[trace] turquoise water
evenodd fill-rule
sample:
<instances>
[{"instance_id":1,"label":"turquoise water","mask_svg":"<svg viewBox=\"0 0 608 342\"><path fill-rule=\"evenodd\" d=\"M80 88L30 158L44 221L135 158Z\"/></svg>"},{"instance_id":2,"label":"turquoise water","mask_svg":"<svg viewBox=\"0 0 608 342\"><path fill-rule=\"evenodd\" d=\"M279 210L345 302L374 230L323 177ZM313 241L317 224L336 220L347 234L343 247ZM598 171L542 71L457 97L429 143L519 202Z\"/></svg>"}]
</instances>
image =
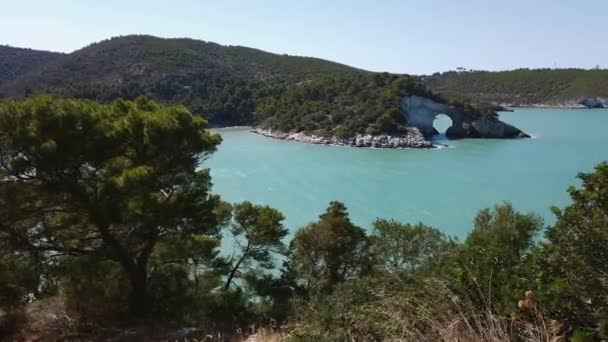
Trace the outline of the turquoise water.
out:
<instances>
[{"instance_id":1,"label":"turquoise water","mask_svg":"<svg viewBox=\"0 0 608 342\"><path fill-rule=\"evenodd\" d=\"M339 200L346 204L354 222L366 228L377 218L392 218L406 222L423 222L454 236L463 237L471 230L473 218L478 210L506 201L512 202L516 209L541 215L549 225L554 221L549 206L568 204L567 186L576 184L576 173L592 169L595 164L608 158L608 110L519 109L514 112L501 114L502 119L533 135L534 139L516 140L469 140L447 141L449 148L432 150L409 150L365 149L312 145L274 140L250 133L247 129L239 128L217 130L224 137L217 153L202 165L211 168L214 191L230 202L248 200L280 209L286 216L286 225L292 230L318 218L331 200ZM446 122L435 125L439 129L445 129Z\"/></svg>"}]
</instances>

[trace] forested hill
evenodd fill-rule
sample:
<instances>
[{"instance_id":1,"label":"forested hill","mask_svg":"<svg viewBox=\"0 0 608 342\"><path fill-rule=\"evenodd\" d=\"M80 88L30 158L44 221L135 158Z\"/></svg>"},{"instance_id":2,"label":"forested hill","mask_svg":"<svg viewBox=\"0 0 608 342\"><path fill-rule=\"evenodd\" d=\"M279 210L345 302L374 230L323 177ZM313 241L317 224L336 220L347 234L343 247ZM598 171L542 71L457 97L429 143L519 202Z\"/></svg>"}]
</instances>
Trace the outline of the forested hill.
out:
<instances>
[{"instance_id":1,"label":"forested hill","mask_svg":"<svg viewBox=\"0 0 608 342\"><path fill-rule=\"evenodd\" d=\"M494 117L494 107L475 103L464 102L457 99L448 99L432 92L413 76L382 73L350 73L342 76L332 76L322 77L295 87L291 87L279 94L262 98L257 101L257 124L262 128L284 132L302 132L322 136L350 137L356 134L405 134L408 124L400 106L401 100L407 97L416 96L443 103L466 114L468 120L476 120L486 117Z\"/></svg>"},{"instance_id":2,"label":"forested hill","mask_svg":"<svg viewBox=\"0 0 608 342\"><path fill-rule=\"evenodd\" d=\"M118 98L133 99L142 95L164 102L185 105L194 113L206 117L212 125L256 125L288 132L295 131L323 135L351 136L358 133L403 133L407 124L399 108L401 97L417 94L443 102L447 100L429 92L414 76L373 73L322 59L274 54L251 48L235 46L224 46L214 43L188 39L167 39L141 35L132 35L101 41L69 54L59 55L45 63L32 63L30 70L23 70L18 77L7 78L0 86L0 94L15 97L39 93L48 93L61 96L107 101ZM473 107L464 102L452 101L451 104L476 115L488 112L486 108Z\"/></svg>"},{"instance_id":3,"label":"forested hill","mask_svg":"<svg viewBox=\"0 0 608 342\"><path fill-rule=\"evenodd\" d=\"M107 101L118 98L133 99L142 95L167 103L186 105L193 113L204 116L215 126L256 124L276 129L345 136L360 133L401 132L407 124L399 112L399 98L407 94L421 94L462 109L473 116L489 112L492 108L470 104L487 102L520 105L541 103L548 104L576 103L587 97L608 97L608 70L520 70L505 72L450 72L417 78L404 75L379 74L316 58L281 55L246 47L228 46L192 39L167 39L143 35L131 35L104 40L68 54L63 54L0 46L0 96L20 97L28 94L47 93L62 96ZM434 91L438 96L425 89L425 85Z\"/></svg>"},{"instance_id":4,"label":"forested hill","mask_svg":"<svg viewBox=\"0 0 608 342\"><path fill-rule=\"evenodd\" d=\"M575 69L518 69L518 70L494 72L482 71L451 71L422 77L425 84L433 90L447 96L451 96L485 102L512 105L532 105L536 104L572 106L587 98L608 98L608 69L591 70Z\"/></svg>"},{"instance_id":5,"label":"forested hill","mask_svg":"<svg viewBox=\"0 0 608 342\"><path fill-rule=\"evenodd\" d=\"M17 48L1 45L0 46L0 86L5 82L13 80L27 73L41 65L45 65L63 56L63 54L45 51L41 51L29 49Z\"/></svg>"},{"instance_id":6,"label":"forested hill","mask_svg":"<svg viewBox=\"0 0 608 342\"><path fill-rule=\"evenodd\" d=\"M193 113L205 115L214 124L240 124L252 122L255 98L278 91L283 86L306 81L317 76L360 71L344 65L320 59L274 54L251 48L236 46L224 46L214 43L188 39L164 39L151 36L134 35L114 38L90 45L82 49L38 65L32 65L31 70L22 70L20 78L7 78L0 82L0 93L6 96L20 96L24 94L44 92L58 95L107 101L120 97L129 98L145 95L165 102L186 104Z\"/></svg>"}]
</instances>

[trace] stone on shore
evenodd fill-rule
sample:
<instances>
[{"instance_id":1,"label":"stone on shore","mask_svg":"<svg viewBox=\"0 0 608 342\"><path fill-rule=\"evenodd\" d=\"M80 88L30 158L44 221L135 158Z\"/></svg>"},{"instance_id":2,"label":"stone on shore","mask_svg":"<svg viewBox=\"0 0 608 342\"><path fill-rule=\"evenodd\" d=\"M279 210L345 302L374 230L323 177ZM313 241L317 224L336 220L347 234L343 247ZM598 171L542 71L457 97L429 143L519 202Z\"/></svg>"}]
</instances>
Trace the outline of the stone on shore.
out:
<instances>
[{"instance_id":1,"label":"stone on shore","mask_svg":"<svg viewBox=\"0 0 608 342\"><path fill-rule=\"evenodd\" d=\"M360 147L383 148L433 148L432 142L426 139L419 129L414 127L407 127L407 133L400 135L381 134L376 136L357 134L356 136L347 138L340 138L333 136L326 136L308 135L302 132L296 132L288 133L258 128L254 128L252 132L265 136L281 140L294 141L305 143L314 144L343 146Z\"/></svg>"}]
</instances>

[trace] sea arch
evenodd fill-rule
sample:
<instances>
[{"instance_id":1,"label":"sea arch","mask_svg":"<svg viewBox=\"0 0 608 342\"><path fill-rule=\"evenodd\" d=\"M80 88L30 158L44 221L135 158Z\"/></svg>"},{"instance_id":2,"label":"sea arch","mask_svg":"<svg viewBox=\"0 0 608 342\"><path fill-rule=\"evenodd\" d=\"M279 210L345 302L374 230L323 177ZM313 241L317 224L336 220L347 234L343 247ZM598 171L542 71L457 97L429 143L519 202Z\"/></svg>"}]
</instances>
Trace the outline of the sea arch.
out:
<instances>
[{"instance_id":1,"label":"sea arch","mask_svg":"<svg viewBox=\"0 0 608 342\"><path fill-rule=\"evenodd\" d=\"M434 126L434 121L438 115L443 114L449 117L452 122L452 126L448 127L445 133L447 137L458 138L465 135L463 126L465 118L463 113L451 107L447 104L438 102L428 98L416 96L412 96L403 99L401 105L401 109L409 125L418 128L426 137L430 137L439 133Z\"/></svg>"}]
</instances>

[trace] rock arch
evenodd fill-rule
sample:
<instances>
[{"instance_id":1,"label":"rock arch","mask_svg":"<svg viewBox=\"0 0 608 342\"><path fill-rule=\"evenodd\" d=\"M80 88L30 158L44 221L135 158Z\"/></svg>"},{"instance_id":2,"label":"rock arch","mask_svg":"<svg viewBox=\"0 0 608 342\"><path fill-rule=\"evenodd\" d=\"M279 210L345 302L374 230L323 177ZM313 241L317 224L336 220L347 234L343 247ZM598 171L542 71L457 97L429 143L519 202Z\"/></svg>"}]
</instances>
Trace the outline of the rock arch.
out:
<instances>
[{"instance_id":1,"label":"rock arch","mask_svg":"<svg viewBox=\"0 0 608 342\"><path fill-rule=\"evenodd\" d=\"M450 117L444 114L437 114L433 122L433 126L438 133L439 134L444 134L447 130L447 129L453 125L453 122Z\"/></svg>"},{"instance_id":2,"label":"rock arch","mask_svg":"<svg viewBox=\"0 0 608 342\"><path fill-rule=\"evenodd\" d=\"M409 126L416 127L428 138L438 133L433 124L436 116L440 114L446 114L452 121L452 126L447 129L445 134L449 138L455 139L462 138L519 138L530 137L528 135L517 128L503 122L492 116L488 116L477 120L473 120L469 113L462 112L452 107L445 103L438 102L428 98L417 96L402 98L400 108Z\"/></svg>"},{"instance_id":3,"label":"rock arch","mask_svg":"<svg viewBox=\"0 0 608 342\"><path fill-rule=\"evenodd\" d=\"M412 96L403 99L401 105L401 109L404 114L409 125L416 127L427 137L429 137L438 133L433 124L436 116L440 114L446 114L452 121L452 126L446 130L446 136L450 137L449 131L453 133L454 129L463 126L464 114L444 103L440 103L427 98L416 96Z\"/></svg>"}]
</instances>

